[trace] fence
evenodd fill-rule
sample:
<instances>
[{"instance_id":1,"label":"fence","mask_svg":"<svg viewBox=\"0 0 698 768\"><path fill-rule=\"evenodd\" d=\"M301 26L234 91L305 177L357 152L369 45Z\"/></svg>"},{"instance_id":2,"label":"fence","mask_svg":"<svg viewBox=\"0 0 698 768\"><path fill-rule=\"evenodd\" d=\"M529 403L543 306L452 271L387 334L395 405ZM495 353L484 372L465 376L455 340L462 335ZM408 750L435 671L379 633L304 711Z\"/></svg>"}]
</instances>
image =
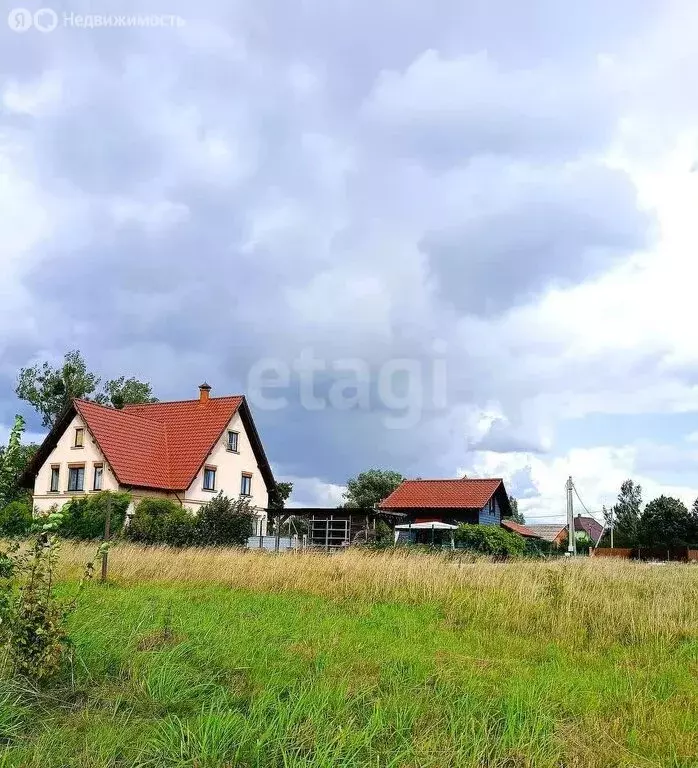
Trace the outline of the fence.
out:
<instances>
[{"instance_id":1,"label":"fence","mask_svg":"<svg viewBox=\"0 0 698 768\"><path fill-rule=\"evenodd\" d=\"M633 549L629 548L593 548L589 550L592 557L621 558L630 559L633 554Z\"/></svg>"},{"instance_id":2,"label":"fence","mask_svg":"<svg viewBox=\"0 0 698 768\"><path fill-rule=\"evenodd\" d=\"M645 560L662 561L677 561L681 562L694 561L698 561L698 550L690 549L686 547L639 547L637 548L598 548L590 550L590 554L595 557L604 557Z\"/></svg>"},{"instance_id":3,"label":"fence","mask_svg":"<svg viewBox=\"0 0 698 768\"><path fill-rule=\"evenodd\" d=\"M276 536L271 536L255 535L248 538L247 544L247 548L254 549L261 549L275 551L277 544L277 540ZM279 536L279 551L298 549L301 544L298 536Z\"/></svg>"}]
</instances>

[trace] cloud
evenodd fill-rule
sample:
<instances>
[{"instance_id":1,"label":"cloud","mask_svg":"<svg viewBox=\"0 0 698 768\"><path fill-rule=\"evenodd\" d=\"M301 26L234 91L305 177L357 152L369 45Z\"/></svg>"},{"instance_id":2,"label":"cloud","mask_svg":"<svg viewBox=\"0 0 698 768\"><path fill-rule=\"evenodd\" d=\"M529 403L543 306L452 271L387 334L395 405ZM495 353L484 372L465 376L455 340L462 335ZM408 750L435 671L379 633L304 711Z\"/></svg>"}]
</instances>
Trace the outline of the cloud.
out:
<instances>
[{"instance_id":1,"label":"cloud","mask_svg":"<svg viewBox=\"0 0 698 768\"><path fill-rule=\"evenodd\" d=\"M434 10L411 0L398 7L363 1L333 9L315 0L297 8L264 2L177 4L161 10L182 15L187 24L179 29L59 30L40 37L1 31L0 216L4 280L0 293L0 421L8 425L18 407L13 392L17 368L78 346L102 375L134 374L152 381L161 397L188 397L205 377L219 394L246 389L250 368L268 356L290 367L309 348L327 364L316 386L326 394L339 379L336 361L356 357L366 365L372 394L387 363L407 358L427 381L438 363L447 367L444 403L426 386L413 389L419 420L409 431L385 428L386 403L374 400L369 410L304 410L298 375L290 376L284 411L255 412L272 463L298 483L298 499L333 499L349 475L371 466L393 467L413 476L451 476L474 454L474 471L491 472L503 461L530 504L553 497L569 470L554 441L560 422L592 413L698 411L698 371L690 312L695 274L695 181L689 173L694 121L683 103L691 83L662 92L659 74L679 73L672 48L674 35L687 51L680 22L684 5L588 2L573 13L544 1L527 11L500 0L476 10L448 0ZM630 465L622 452L603 465L605 434L599 434L599 453L587 456L604 487L612 488ZM648 134L654 137L650 159L641 151ZM657 103L668 117L657 131Z\"/></svg>"}]
</instances>

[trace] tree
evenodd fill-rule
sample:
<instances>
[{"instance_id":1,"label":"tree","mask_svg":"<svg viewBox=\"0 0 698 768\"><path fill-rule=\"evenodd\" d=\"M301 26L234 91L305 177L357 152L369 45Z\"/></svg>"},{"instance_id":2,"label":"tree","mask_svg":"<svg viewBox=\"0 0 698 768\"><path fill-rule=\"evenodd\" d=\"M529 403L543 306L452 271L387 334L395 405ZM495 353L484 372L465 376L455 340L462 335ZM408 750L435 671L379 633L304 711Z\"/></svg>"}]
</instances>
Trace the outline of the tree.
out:
<instances>
[{"instance_id":1,"label":"tree","mask_svg":"<svg viewBox=\"0 0 698 768\"><path fill-rule=\"evenodd\" d=\"M640 545L650 547L675 547L688 546L692 538L693 528L693 519L686 507L680 500L662 495L647 504L640 518L638 529L638 537Z\"/></svg>"},{"instance_id":2,"label":"tree","mask_svg":"<svg viewBox=\"0 0 698 768\"><path fill-rule=\"evenodd\" d=\"M19 486L19 478L32 458L38 447L33 444L23 445L21 441L26 423L21 415L17 415L11 430L7 446L0 447L0 507L15 501L28 500L30 493Z\"/></svg>"},{"instance_id":3,"label":"tree","mask_svg":"<svg viewBox=\"0 0 698 768\"><path fill-rule=\"evenodd\" d=\"M525 518L523 513L519 512L517 499L510 495L509 498L509 502L511 507L512 513L509 519L513 520L513 521L522 525L525 524Z\"/></svg>"},{"instance_id":4,"label":"tree","mask_svg":"<svg viewBox=\"0 0 698 768\"><path fill-rule=\"evenodd\" d=\"M694 502L690 511L691 525L691 535L690 546L694 548L698 547L698 497Z\"/></svg>"},{"instance_id":5,"label":"tree","mask_svg":"<svg viewBox=\"0 0 698 768\"><path fill-rule=\"evenodd\" d=\"M88 370L86 362L78 350L72 350L65 354L63 364L55 368L47 362L21 369L18 378L16 393L19 398L30 403L41 416L43 426L51 428L60 415L74 398L92 399L98 403L120 408L127 404L155 402L150 385L133 378L122 377L106 381L103 391L99 392L100 379Z\"/></svg>"},{"instance_id":6,"label":"tree","mask_svg":"<svg viewBox=\"0 0 698 768\"><path fill-rule=\"evenodd\" d=\"M108 380L105 384L103 393L97 396L95 400L103 404L108 404L117 409L121 409L127 404L137 404L157 402L157 398L153 396L151 384L140 381L132 377L128 378L122 376L117 379Z\"/></svg>"},{"instance_id":7,"label":"tree","mask_svg":"<svg viewBox=\"0 0 698 768\"><path fill-rule=\"evenodd\" d=\"M347 491L342 495L346 502L343 507L356 508L372 508L390 495L405 479L399 472L387 470L372 469L361 473L356 477L349 479L347 483Z\"/></svg>"},{"instance_id":8,"label":"tree","mask_svg":"<svg viewBox=\"0 0 698 768\"><path fill-rule=\"evenodd\" d=\"M87 398L95 392L99 384L99 378L88 371L84 360L78 350L72 350L65 355L63 364L55 369L47 362L27 368L22 368L19 374L16 393L19 398L30 403L41 416L43 426L52 427L58 417L73 398Z\"/></svg>"},{"instance_id":9,"label":"tree","mask_svg":"<svg viewBox=\"0 0 698 768\"><path fill-rule=\"evenodd\" d=\"M622 484L616 503L613 508L614 528L614 545L621 547L634 547L638 545L639 525L641 512L642 496L641 486L634 483L631 479L627 479Z\"/></svg>"},{"instance_id":10,"label":"tree","mask_svg":"<svg viewBox=\"0 0 698 768\"><path fill-rule=\"evenodd\" d=\"M289 482L277 482L269 494L269 509L271 510L282 511L285 507L285 503L291 495L293 488L293 483Z\"/></svg>"}]
</instances>

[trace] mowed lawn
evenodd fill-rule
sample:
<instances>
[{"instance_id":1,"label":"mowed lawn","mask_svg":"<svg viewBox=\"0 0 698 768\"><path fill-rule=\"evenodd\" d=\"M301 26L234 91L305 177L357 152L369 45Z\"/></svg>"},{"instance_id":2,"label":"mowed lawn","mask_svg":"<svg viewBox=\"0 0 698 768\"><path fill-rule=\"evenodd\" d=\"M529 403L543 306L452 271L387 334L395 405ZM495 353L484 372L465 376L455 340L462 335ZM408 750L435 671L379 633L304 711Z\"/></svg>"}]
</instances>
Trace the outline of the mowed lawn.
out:
<instances>
[{"instance_id":1,"label":"mowed lawn","mask_svg":"<svg viewBox=\"0 0 698 768\"><path fill-rule=\"evenodd\" d=\"M0 694L0 736L5 744L0 766L198 766L353 766L698 766L698 567L596 562L568 563L459 563L425 555L274 555L259 553L145 550L122 546L112 551L112 584L89 584L69 625L75 645L72 669L58 686L35 692L29 684L4 680ZM71 592L73 572L88 550L78 547L64 551L64 591Z\"/></svg>"}]
</instances>

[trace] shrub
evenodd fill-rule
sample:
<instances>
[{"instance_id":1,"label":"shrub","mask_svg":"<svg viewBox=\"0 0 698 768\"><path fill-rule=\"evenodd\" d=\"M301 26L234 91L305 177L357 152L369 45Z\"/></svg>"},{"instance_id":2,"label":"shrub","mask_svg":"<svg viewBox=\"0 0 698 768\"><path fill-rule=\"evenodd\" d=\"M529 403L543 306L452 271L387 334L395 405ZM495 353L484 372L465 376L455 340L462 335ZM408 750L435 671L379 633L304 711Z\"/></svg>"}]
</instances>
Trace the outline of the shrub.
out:
<instances>
[{"instance_id":1,"label":"shrub","mask_svg":"<svg viewBox=\"0 0 698 768\"><path fill-rule=\"evenodd\" d=\"M233 500L220 493L200 509L196 520L197 528L197 541L202 545L235 545L244 546L254 531L254 515L248 499Z\"/></svg>"},{"instance_id":2,"label":"shrub","mask_svg":"<svg viewBox=\"0 0 698 768\"><path fill-rule=\"evenodd\" d=\"M469 524L462 524L455 532L455 541L457 546L466 550L492 556L524 555L526 550L525 540L517 534L505 530L498 526L492 526Z\"/></svg>"},{"instance_id":3,"label":"shrub","mask_svg":"<svg viewBox=\"0 0 698 768\"><path fill-rule=\"evenodd\" d=\"M56 532L63 522L61 514L51 513L44 518L41 530L25 549L19 542L12 543L7 551L0 553L0 639L5 646L10 661L15 672L41 684L60 670L66 652L70 645L66 625L67 616L75 609L77 599L85 579L90 579L94 571L94 560L88 563L73 601L60 600L55 593L55 572L60 542Z\"/></svg>"},{"instance_id":4,"label":"shrub","mask_svg":"<svg viewBox=\"0 0 698 768\"><path fill-rule=\"evenodd\" d=\"M33 522L32 509L31 504L27 501L13 501L0 510L0 535L9 537L22 536L29 532Z\"/></svg>"},{"instance_id":5,"label":"shrub","mask_svg":"<svg viewBox=\"0 0 698 768\"><path fill-rule=\"evenodd\" d=\"M161 536L160 541L165 544L175 547L189 546L197 543L197 520L189 510L175 504L175 508L170 511L162 517L160 533Z\"/></svg>"},{"instance_id":6,"label":"shrub","mask_svg":"<svg viewBox=\"0 0 698 768\"><path fill-rule=\"evenodd\" d=\"M173 535L172 531L176 526L174 521L180 519L179 513L182 509L180 505L168 498L146 497L141 500L135 509L135 513L126 531L128 538L145 544L164 543L166 529ZM170 518L174 520L170 524Z\"/></svg>"},{"instance_id":7,"label":"shrub","mask_svg":"<svg viewBox=\"0 0 698 768\"><path fill-rule=\"evenodd\" d=\"M103 537L108 503L111 502L110 526L112 534L117 533L123 529L127 509L131 500L130 494L105 491L83 497L75 497L65 504L61 510L63 520L58 531L63 537L84 540L100 539Z\"/></svg>"}]
</instances>

